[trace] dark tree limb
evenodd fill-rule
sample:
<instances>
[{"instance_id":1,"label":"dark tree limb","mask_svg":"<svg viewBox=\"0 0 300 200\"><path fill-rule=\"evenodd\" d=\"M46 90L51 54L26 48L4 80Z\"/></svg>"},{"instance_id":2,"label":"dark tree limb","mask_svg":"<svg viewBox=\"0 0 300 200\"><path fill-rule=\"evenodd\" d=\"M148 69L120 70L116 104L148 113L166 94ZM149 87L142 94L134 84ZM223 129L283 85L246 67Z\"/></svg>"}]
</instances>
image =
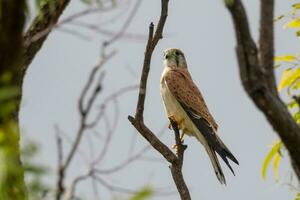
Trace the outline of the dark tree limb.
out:
<instances>
[{"instance_id":1,"label":"dark tree limb","mask_svg":"<svg viewBox=\"0 0 300 200\"><path fill-rule=\"evenodd\" d=\"M19 64L22 58L22 35L25 19L25 1L23 0L16 1L10 0L0 0L0 89L3 94L10 91L16 91L14 96L8 96L6 99L2 97L0 100L0 108L2 111L6 109L7 110L8 105L14 105L14 108L10 110L6 114L2 113L0 117L0 135L1 139L0 146L0 152L1 156L0 160L1 164L0 191L0 199L8 199L23 200L27 199L27 195L24 178L24 170L21 163L20 154L19 135L18 118L16 114L18 109L21 89L19 82L20 76Z\"/></svg>"},{"instance_id":2,"label":"dark tree limb","mask_svg":"<svg viewBox=\"0 0 300 200\"><path fill-rule=\"evenodd\" d=\"M128 119L137 130L152 146L155 149L171 164L170 167L173 179L176 185L178 191L182 200L190 200L191 198L188 189L186 185L182 174L182 170L183 158L185 147L180 139L179 135L179 131L177 127L176 123L171 121L175 134L175 139L178 152L178 155L176 155L162 142L158 139L155 135L144 123L143 115L144 111L144 105L146 94L147 81L150 68L152 54L158 42L162 37L163 30L166 20L168 13L168 6L169 0L161 0L161 14L158 25L154 34L154 26L152 22L149 27L149 32L148 41L146 47L144 60L140 83L139 93L138 100L135 117L129 116L128 115Z\"/></svg>"},{"instance_id":3,"label":"dark tree limb","mask_svg":"<svg viewBox=\"0 0 300 200\"><path fill-rule=\"evenodd\" d=\"M279 136L285 145L289 153L293 167L299 180L300 180L300 126L295 122L284 103L281 100L277 93L274 75L273 59L274 55L273 19L274 1L272 0L261 0L260 46L259 51L251 36L246 12L242 3L240 0L225 0L225 3L231 15L233 20L237 43L237 54L241 80L245 90L255 104L263 113L267 119Z\"/></svg>"},{"instance_id":4,"label":"dark tree limb","mask_svg":"<svg viewBox=\"0 0 300 200\"><path fill-rule=\"evenodd\" d=\"M261 2L260 19L260 31L259 46L259 50L260 64L264 71L263 70L267 83L268 81L268 86L272 91L275 95L277 93L275 77L274 72L274 17L274 0L262 0Z\"/></svg>"},{"instance_id":5,"label":"dark tree limb","mask_svg":"<svg viewBox=\"0 0 300 200\"><path fill-rule=\"evenodd\" d=\"M64 10L67 6L71 0L47 0L40 9L39 14L35 18L30 26L26 32L24 36L24 61L22 65L22 72L24 76L28 67L34 58L37 53L43 45L49 34L58 21L59 18L62 14Z\"/></svg>"}]
</instances>

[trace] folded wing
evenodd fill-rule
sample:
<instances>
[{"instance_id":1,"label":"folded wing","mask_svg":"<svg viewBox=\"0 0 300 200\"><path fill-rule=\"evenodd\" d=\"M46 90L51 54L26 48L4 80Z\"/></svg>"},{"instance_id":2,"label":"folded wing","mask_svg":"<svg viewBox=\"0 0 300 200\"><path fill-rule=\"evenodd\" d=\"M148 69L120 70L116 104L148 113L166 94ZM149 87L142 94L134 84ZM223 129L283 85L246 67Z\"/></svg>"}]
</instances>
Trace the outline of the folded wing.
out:
<instances>
[{"instance_id":1,"label":"folded wing","mask_svg":"<svg viewBox=\"0 0 300 200\"><path fill-rule=\"evenodd\" d=\"M237 164L239 164L237 160L217 135L216 133L218 126L217 124L211 115L201 94L199 90L194 83L187 69L178 69L174 70L170 70L166 73L164 78L167 85L172 94L176 98L191 120L198 129L203 136L210 147L212 149L218 153L232 172L234 175L234 172L227 159L228 158Z\"/></svg>"}]
</instances>

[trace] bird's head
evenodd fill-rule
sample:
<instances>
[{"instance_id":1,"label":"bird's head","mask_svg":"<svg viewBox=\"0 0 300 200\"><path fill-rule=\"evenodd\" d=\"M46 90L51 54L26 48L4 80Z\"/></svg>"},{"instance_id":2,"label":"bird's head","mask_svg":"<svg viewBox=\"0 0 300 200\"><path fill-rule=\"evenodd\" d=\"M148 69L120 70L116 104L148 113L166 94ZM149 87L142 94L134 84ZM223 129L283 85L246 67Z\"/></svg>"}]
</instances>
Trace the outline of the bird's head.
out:
<instances>
[{"instance_id":1,"label":"bird's head","mask_svg":"<svg viewBox=\"0 0 300 200\"><path fill-rule=\"evenodd\" d=\"M182 51L178 49L174 48L169 48L164 51L164 65L165 67L176 68L187 68L187 65L185 57Z\"/></svg>"}]
</instances>

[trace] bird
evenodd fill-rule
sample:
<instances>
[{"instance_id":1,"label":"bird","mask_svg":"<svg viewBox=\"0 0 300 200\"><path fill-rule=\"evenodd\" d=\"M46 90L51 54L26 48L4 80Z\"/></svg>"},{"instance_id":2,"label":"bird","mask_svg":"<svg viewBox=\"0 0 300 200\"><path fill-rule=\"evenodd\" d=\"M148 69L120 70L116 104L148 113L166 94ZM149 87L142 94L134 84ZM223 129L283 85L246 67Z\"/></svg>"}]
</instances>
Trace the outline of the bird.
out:
<instances>
[{"instance_id":1,"label":"bird","mask_svg":"<svg viewBox=\"0 0 300 200\"><path fill-rule=\"evenodd\" d=\"M226 185L226 180L217 156L217 153L229 168L234 176L235 174L228 160L229 159L239 166L239 162L225 145L217 134L218 125L211 114L200 91L194 82L188 70L186 59L183 52L179 49L175 48L169 48L164 51L164 69L161 76L160 83L160 91L163 101L166 114L169 119L176 123L180 132L180 138L183 140L184 135L193 136L203 145L209 157L216 175L220 183Z\"/></svg>"}]
</instances>

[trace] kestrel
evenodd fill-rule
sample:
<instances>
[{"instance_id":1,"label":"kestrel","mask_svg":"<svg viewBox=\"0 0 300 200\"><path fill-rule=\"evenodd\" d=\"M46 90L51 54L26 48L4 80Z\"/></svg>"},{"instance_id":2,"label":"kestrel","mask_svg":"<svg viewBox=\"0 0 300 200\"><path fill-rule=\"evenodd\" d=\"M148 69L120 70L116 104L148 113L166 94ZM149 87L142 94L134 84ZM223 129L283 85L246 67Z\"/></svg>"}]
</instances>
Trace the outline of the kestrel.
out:
<instances>
[{"instance_id":1,"label":"kestrel","mask_svg":"<svg viewBox=\"0 0 300 200\"><path fill-rule=\"evenodd\" d=\"M177 123L179 130L180 128L182 139L184 134L195 137L205 148L207 152L212 164L217 177L221 184L227 184L219 162L216 153L221 157L234 175L234 172L227 159L228 158L237 164L239 164L237 160L221 140L216 133L218 128L219 127L210 113L200 91L195 84L187 68L187 64L183 52L178 49L171 48L164 51L164 70L161 77L160 86L160 90L163 100L166 112L168 117Z\"/></svg>"}]
</instances>

